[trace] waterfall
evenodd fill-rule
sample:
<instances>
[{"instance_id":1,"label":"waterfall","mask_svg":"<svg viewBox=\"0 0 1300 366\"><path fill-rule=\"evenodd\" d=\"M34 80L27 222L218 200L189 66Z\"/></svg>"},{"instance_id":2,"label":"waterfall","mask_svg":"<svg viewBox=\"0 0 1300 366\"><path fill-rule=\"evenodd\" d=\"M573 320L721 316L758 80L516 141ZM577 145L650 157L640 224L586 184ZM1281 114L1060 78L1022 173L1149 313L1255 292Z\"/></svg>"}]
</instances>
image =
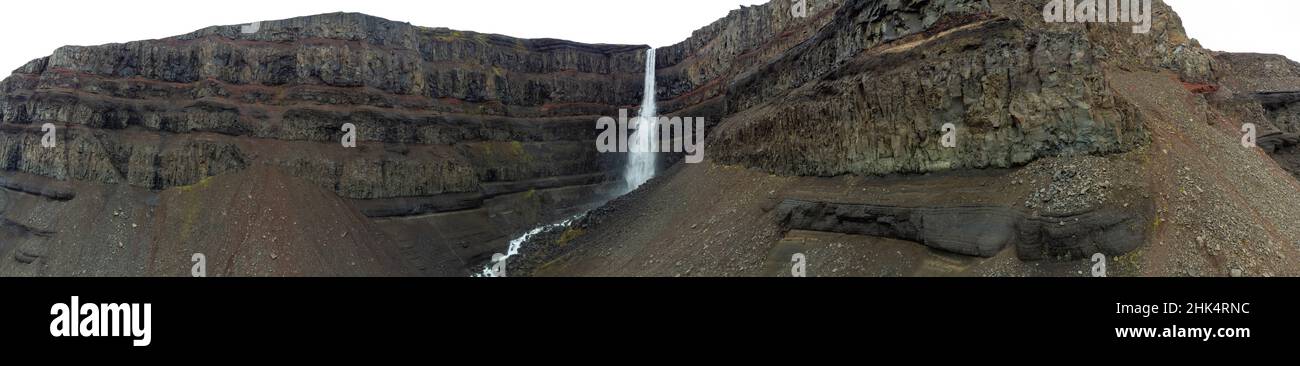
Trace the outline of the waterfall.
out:
<instances>
[{"instance_id":1,"label":"waterfall","mask_svg":"<svg viewBox=\"0 0 1300 366\"><path fill-rule=\"evenodd\" d=\"M626 184L625 193L636 189L654 176L656 164L656 151L658 151L658 120L655 93L655 48L647 50L644 93L640 112L635 122L635 133L628 138L628 159L624 174ZM472 275L476 277L494 277L493 268L496 263L519 255L523 245L534 236L548 230L564 227L582 217L586 213L557 222L537 227L510 242L506 254L496 257L496 260L487 264L477 273Z\"/></svg>"},{"instance_id":2,"label":"waterfall","mask_svg":"<svg viewBox=\"0 0 1300 366\"><path fill-rule=\"evenodd\" d=\"M654 176L656 167L657 135L657 111L655 93L655 48L649 48L646 55L646 66L643 98L640 115L637 119L634 135L629 138L628 143L629 154L624 176L628 191L634 190Z\"/></svg>"}]
</instances>

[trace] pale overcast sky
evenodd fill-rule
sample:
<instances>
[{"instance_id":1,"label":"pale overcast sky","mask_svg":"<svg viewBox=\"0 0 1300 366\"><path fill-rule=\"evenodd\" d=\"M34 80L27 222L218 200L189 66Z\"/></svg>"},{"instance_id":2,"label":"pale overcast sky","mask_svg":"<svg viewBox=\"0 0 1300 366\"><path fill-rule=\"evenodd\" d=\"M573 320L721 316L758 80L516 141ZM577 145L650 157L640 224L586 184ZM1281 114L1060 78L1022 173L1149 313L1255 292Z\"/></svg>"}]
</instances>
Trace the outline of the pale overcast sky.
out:
<instances>
[{"instance_id":1,"label":"pale overcast sky","mask_svg":"<svg viewBox=\"0 0 1300 366\"><path fill-rule=\"evenodd\" d=\"M1294 37L1300 34L1300 24L1295 20L1300 11L1300 1L1294 0L1165 0L1181 17L1190 37L1198 39L1204 47L1219 51L1283 54L1294 60L1300 60L1300 42Z\"/></svg>"},{"instance_id":2,"label":"pale overcast sky","mask_svg":"<svg viewBox=\"0 0 1300 366\"><path fill-rule=\"evenodd\" d=\"M229 25L339 11L360 12L422 26L444 27L528 38L555 38L592 43L648 44L663 47L683 40L693 31L710 23L743 4L759 4L766 0L321 0L305 1L254 0L192 1L159 0L74 0L48 1L5 1L0 7L0 77L30 60L48 55L61 45L90 45L167 37L187 33L210 25ZM1183 17L1190 34L1209 48L1218 50L1281 53L1300 60L1300 43L1291 38L1300 31L1291 19L1300 9L1300 0L1167 0Z\"/></svg>"}]
</instances>

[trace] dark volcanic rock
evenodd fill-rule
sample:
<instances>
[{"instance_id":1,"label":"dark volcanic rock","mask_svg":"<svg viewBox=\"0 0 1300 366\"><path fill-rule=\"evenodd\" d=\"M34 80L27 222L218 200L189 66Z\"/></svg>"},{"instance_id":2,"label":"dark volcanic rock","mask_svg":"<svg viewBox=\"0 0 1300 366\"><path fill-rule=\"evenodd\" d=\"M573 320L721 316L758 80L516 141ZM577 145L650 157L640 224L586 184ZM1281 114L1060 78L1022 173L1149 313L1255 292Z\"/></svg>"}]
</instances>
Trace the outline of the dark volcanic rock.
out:
<instances>
[{"instance_id":1,"label":"dark volcanic rock","mask_svg":"<svg viewBox=\"0 0 1300 366\"><path fill-rule=\"evenodd\" d=\"M1215 58L1219 67L1216 71L1220 88L1209 99L1222 109L1234 111L1245 117L1245 122L1256 124L1257 145L1269 153L1284 168L1300 178L1300 64L1279 55L1236 53L1219 53Z\"/></svg>"},{"instance_id":2,"label":"dark volcanic rock","mask_svg":"<svg viewBox=\"0 0 1300 366\"><path fill-rule=\"evenodd\" d=\"M773 1L762 9L742 11L698 33L694 38L665 51L664 55L689 54L659 78L669 84L664 109L686 115L698 114L724 118L710 136L710 155L719 160L786 174L813 175L919 173L953 169L1019 166L1040 157L1123 152L1140 145L1147 137L1137 116L1110 91L1103 74L1106 51L1083 29L1043 29L998 11L985 0L923 1L851 0L817 9L803 22L789 20L788 4ZM757 29L759 45L728 41L725 30ZM957 148L940 146L945 123L956 127ZM676 80L677 68L702 76L688 83ZM776 32L797 41L763 36ZM729 52L718 52L719 43L729 46ZM723 75L723 80L709 80L709 75ZM730 56L734 61L715 61Z\"/></svg>"},{"instance_id":3,"label":"dark volcanic rock","mask_svg":"<svg viewBox=\"0 0 1300 366\"><path fill-rule=\"evenodd\" d=\"M257 23L256 27L218 25L176 37L109 45L61 47L49 56L29 62L0 83L0 170L68 181L137 187L152 190L187 189L208 179L264 167L316 185L345 199L363 214L377 218L409 218L420 225L381 223L427 274L459 274L467 263L504 248L507 238L544 221L563 216L604 200L622 158L596 153L594 121L640 102L646 46L585 44L551 39L525 39L412 25L355 13L336 13ZM452 239L464 248L449 258L442 239L429 239L429 230L453 224L467 231ZM68 200L77 192L36 189L4 177L8 189ZM57 125L57 146L42 147L42 124ZM342 147L345 123L356 127L356 148ZM429 215L446 212L480 212L471 219ZM25 221L36 212L10 210L6 215ZM431 262L461 262L460 270L434 266Z\"/></svg>"},{"instance_id":4,"label":"dark volcanic rock","mask_svg":"<svg viewBox=\"0 0 1300 366\"><path fill-rule=\"evenodd\" d=\"M418 27L358 14L338 13L261 23L259 32L244 35L237 26L211 27L186 35L159 40L86 47L62 47L49 57L30 62L4 81L0 98L0 117L6 125L27 125L51 122L94 129L94 138L73 136L68 147L85 155L77 161L63 161L28 148L30 139L10 128L0 135L0 145L10 155L4 168L58 178L129 184L156 189L191 184L202 178L254 163L230 140L241 137L338 145L343 123L357 125L359 143L451 146L455 149L438 157L386 154L366 159L347 153L310 163L282 156L267 156L262 162L288 167L297 176L322 184L346 197L368 199L474 192L483 183L585 174L607 170L610 164L585 149L594 138L593 116L612 115L618 107L637 104L644 46L588 45L556 40L525 40L493 35ZM170 158L164 148L144 148L126 140L125 131L155 131L163 142L174 140L169 134L214 133L211 143L171 147L171 153L187 158ZM432 174L439 179L411 179Z\"/></svg>"},{"instance_id":5,"label":"dark volcanic rock","mask_svg":"<svg viewBox=\"0 0 1300 366\"><path fill-rule=\"evenodd\" d=\"M1206 83L1213 79L1214 58L1186 35L1176 15L1163 3L1154 4L1153 29L1147 34L1133 34L1129 26L1089 26L1085 24L1047 24L1042 20L1042 1L1004 0L898 1L849 0L811 2L807 18L792 17L789 3L779 1L743 9L699 31L683 43L658 50L660 110L676 115L705 117L718 127L710 134L709 154L720 161L796 175L921 173L954 169L1019 166L1040 157L1114 153L1131 150L1147 141L1147 133L1134 109L1115 97L1103 74L1110 65L1177 71L1186 82ZM957 148L940 146L945 123L956 128Z\"/></svg>"},{"instance_id":6,"label":"dark volcanic rock","mask_svg":"<svg viewBox=\"0 0 1300 366\"><path fill-rule=\"evenodd\" d=\"M1125 254L1137 248L1146 240L1150 205L1144 210L1111 208L1060 217L1036 217L1008 207L979 206L929 207L903 207L786 200L776 207L785 228L874 236L917 242L933 248L971 256L993 257L1008 247L1015 246L1018 257L1024 260L1055 259L1081 259L1098 252L1113 256Z\"/></svg>"}]
</instances>

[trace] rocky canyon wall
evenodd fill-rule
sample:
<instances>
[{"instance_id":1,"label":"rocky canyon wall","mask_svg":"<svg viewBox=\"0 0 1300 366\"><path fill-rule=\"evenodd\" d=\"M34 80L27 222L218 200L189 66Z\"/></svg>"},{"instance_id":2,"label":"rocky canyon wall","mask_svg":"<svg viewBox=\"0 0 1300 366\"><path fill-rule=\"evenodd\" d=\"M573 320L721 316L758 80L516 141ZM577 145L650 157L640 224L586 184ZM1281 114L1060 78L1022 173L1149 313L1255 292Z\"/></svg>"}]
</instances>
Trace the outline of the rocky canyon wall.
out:
<instances>
[{"instance_id":1,"label":"rocky canyon wall","mask_svg":"<svg viewBox=\"0 0 1300 366\"><path fill-rule=\"evenodd\" d=\"M417 27L358 14L331 14L261 23L258 32L245 34L236 26L212 27L179 37L91 47L62 47L52 55L29 63L3 82L0 113L6 128L0 137L1 167L61 179L130 184L155 189L192 184L203 178L258 163L275 164L350 198L371 199L479 192L488 184L603 172L611 162L599 160L587 141L594 140L589 116L610 115L620 106L634 105L640 93L641 47L589 45L553 40L523 40L501 36ZM61 138L67 149L43 150L35 148L31 125L49 122L69 129ZM358 126L359 150L343 150L339 144L344 122Z\"/></svg>"},{"instance_id":2,"label":"rocky canyon wall","mask_svg":"<svg viewBox=\"0 0 1300 366\"><path fill-rule=\"evenodd\" d=\"M409 247L429 249L424 257L448 257L441 247L454 247L461 265L483 261L494 251L503 251L509 238L537 224L601 202L608 185L616 184L622 157L596 152L594 120L640 104L646 46L585 44L553 39L524 39L439 28L425 28L361 14L335 13L242 25L214 26L177 37L97 46L67 46L19 68L0 85L0 170L59 180L136 187L156 191L199 184L209 178L265 167L309 182L346 199ZM56 148L41 147L44 123L56 125ZM343 147L344 124L356 126L356 148ZM391 223L399 217L420 222L413 229L410 222ZM456 226L459 231L430 228ZM429 215L444 213L456 218Z\"/></svg>"},{"instance_id":3,"label":"rocky canyon wall","mask_svg":"<svg viewBox=\"0 0 1300 366\"><path fill-rule=\"evenodd\" d=\"M1015 167L1042 157L1116 153L1131 150L1148 140L1139 116L1112 92L1104 73L1112 65L1174 71L1187 83L1205 83L1212 79L1213 56L1187 37L1175 13L1161 2L1155 2L1151 32L1135 34L1128 24L1045 24L1042 1L1010 0L898 1L849 0L845 1L808 1L807 18L792 17L793 2L779 1L739 10L677 45L660 50L659 93L663 110L686 116L704 116L716 121L709 140L710 155L718 160L786 174L813 175L919 173L968 168ZM956 148L942 147L945 123L955 128Z\"/></svg>"}]
</instances>

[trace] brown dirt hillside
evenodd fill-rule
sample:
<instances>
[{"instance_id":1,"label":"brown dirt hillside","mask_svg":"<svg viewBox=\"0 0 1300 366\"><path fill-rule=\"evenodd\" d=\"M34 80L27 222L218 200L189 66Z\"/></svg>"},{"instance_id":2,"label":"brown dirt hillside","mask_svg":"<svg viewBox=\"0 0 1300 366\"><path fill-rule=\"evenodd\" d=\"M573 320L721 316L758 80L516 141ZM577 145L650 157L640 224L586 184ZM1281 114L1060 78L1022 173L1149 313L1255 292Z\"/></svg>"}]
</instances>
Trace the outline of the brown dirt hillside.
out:
<instances>
[{"instance_id":1,"label":"brown dirt hillside","mask_svg":"<svg viewBox=\"0 0 1300 366\"><path fill-rule=\"evenodd\" d=\"M408 275L413 273L402 259L402 251L345 200L318 186L265 167L255 167L235 173L205 179L196 184L155 192L127 186L72 183L78 198L59 202L46 197L7 190L0 191L6 225L4 243L15 246L14 257L0 260L0 273L7 275L40 276L190 276L193 254L202 253L206 258L208 276L377 276ZM16 178L44 182L44 178L25 176Z\"/></svg>"},{"instance_id":2,"label":"brown dirt hillside","mask_svg":"<svg viewBox=\"0 0 1300 366\"><path fill-rule=\"evenodd\" d=\"M1133 172L1148 179L1159 210L1159 228L1147 248L1139 252L1143 275L1229 276L1236 270L1251 276L1300 275L1296 262L1300 249L1300 228L1294 225L1300 214L1300 184L1260 149L1242 147L1241 117L1211 109L1203 96L1187 91L1174 75L1136 72L1111 71L1108 75L1113 86L1122 96L1141 108L1146 117L1153 139L1141 171Z\"/></svg>"}]
</instances>

